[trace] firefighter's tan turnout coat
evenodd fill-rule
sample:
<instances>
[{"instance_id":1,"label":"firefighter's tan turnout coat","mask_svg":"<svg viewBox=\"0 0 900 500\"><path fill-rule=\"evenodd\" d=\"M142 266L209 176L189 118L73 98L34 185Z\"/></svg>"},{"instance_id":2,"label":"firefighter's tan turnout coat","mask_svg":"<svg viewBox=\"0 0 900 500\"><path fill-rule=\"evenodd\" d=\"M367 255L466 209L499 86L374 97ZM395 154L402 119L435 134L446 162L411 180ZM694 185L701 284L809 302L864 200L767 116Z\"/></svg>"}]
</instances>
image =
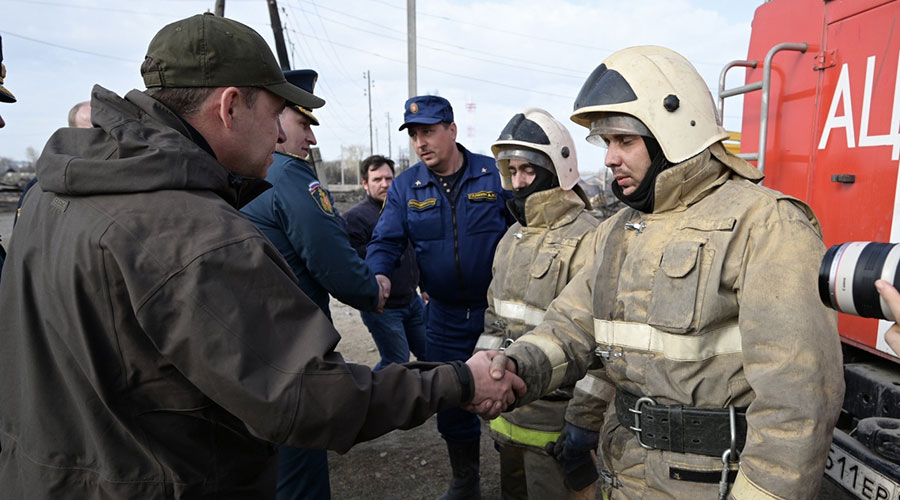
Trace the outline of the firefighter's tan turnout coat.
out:
<instances>
[{"instance_id":1,"label":"firefighter's tan turnout coat","mask_svg":"<svg viewBox=\"0 0 900 500\"><path fill-rule=\"evenodd\" d=\"M525 200L527 228L518 223L512 225L498 245L493 261L493 279L488 291L489 306L486 315L486 331L479 340L479 346L497 348L504 339L517 339L540 323L547 308L552 301L591 258L594 248L592 238L599 221L585 211L585 204L576 192L558 187L532 194ZM590 373L575 386L561 389L552 398L538 400L492 421L490 434L497 442L532 446L543 450L546 443L555 442L564 425L567 406L571 406L570 421L577 426L599 432L607 400L612 396L610 385Z\"/></svg>"},{"instance_id":2,"label":"firefighter's tan turnout coat","mask_svg":"<svg viewBox=\"0 0 900 500\"><path fill-rule=\"evenodd\" d=\"M824 307L818 298L816 280L824 248L817 219L804 203L756 184L761 176L751 165L731 155L718 142L696 156L670 168L657 176L653 214L626 208L599 226L592 259L549 307L542 323L507 349L529 389L523 404L580 379L594 360L597 347L607 355L604 374L612 384L633 394L652 397L657 404L707 408L746 407L747 436L730 496L736 499L815 499L844 390L836 314ZM719 485L670 478L671 470L721 471L722 458L642 448L631 430L621 426L611 403L600 435L605 468L616 474L611 499L715 499Z\"/></svg>"}]
</instances>

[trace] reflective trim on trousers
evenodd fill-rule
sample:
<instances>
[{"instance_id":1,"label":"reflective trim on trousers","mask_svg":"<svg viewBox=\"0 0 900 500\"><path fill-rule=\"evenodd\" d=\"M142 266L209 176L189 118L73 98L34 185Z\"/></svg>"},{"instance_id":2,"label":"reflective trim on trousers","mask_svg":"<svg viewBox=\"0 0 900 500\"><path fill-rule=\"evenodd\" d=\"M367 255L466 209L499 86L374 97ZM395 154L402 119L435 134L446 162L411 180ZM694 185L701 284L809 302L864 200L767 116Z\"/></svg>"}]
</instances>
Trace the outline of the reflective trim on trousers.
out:
<instances>
[{"instance_id":1,"label":"reflective trim on trousers","mask_svg":"<svg viewBox=\"0 0 900 500\"><path fill-rule=\"evenodd\" d=\"M731 497L750 500L785 500L780 497L773 494L761 488L744 475L742 470L740 470L730 493Z\"/></svg>"},{"instance_id":2,"label":"reflective trim on trousers","mask_svg":"<svg viewBox=\"0 0 900 500\"><path fill-rule=\"evenodd\" d=\"M490 429L508 438L514 442L543 449L546 444L556 442L561 432L550 432L534 430L519 426L510 422L501 416L495 419L490 421Z\"/></svg>"}]
</instances>

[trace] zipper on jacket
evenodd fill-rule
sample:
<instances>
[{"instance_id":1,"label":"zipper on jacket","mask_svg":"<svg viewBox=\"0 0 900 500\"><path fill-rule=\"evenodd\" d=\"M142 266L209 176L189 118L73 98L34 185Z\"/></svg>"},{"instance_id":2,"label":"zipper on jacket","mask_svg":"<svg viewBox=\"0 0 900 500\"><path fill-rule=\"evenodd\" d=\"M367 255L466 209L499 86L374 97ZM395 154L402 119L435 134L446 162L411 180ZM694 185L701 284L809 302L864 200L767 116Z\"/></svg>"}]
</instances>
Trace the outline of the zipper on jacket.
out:
<instances>
[{"instance_id":1,"label":"zipper on jacket","mask_svg":"<svg viewBox=\"0 0 900 500\"><path fill-rule=\"evenodd\" d=\"M461 292L465 292L465 288L461 264L459 248L459 242L458 227L456 211L456 205L455 201L450 200L454 242L454 247L456 270Z\"/></svg>"}]
</instances>

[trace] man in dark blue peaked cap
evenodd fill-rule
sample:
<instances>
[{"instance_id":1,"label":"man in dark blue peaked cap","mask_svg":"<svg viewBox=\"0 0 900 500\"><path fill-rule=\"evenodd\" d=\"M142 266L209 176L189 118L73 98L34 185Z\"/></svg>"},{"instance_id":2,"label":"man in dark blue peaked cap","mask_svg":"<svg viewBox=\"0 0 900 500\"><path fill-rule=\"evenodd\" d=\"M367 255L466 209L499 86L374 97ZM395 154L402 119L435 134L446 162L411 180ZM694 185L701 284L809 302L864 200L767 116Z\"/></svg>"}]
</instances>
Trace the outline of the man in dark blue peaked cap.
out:
<instances>
[{"instance_id":1,"label":"man in dark blue peaked cap","mask_svg":"<svg viewBox=\"0 0 900 500\"><path fill-rule=\"evenodd\" d=\"M335 209L331 195L319 181L312 165L306 160L311 146L317 143L311 126L320 123L308 108L289 102L279 119L286 136L285 142L276 146L275 159L265 179L274 186L241 209L244 215L256 224L285 258L298 278L300 287L330 319L329 294L358 310L372 311L381 308L383 304L378 283L364 262L350 245L343 221ZM279 450L278 486L277 500L322 499L330 498L327 451L281 446ZM317 73L309 68L284 72L288 82L313 95Z\"/></svg>"},{"instance_id":2,"label":"man in dark blue peaked cap","mask_svg":"<svg viewBox=\"0 0 900 500\"><path fill-rule=\"evenodd\" d=\"M311 69L290 70L284 73L288 82L312 94L314 93L314 89L318 76L317 72ZM320 124L318 120L313 114L311 109L298 105L291 105L292 108L308 118L311 125L319 126Z\"/></svg>"}]
</instances>

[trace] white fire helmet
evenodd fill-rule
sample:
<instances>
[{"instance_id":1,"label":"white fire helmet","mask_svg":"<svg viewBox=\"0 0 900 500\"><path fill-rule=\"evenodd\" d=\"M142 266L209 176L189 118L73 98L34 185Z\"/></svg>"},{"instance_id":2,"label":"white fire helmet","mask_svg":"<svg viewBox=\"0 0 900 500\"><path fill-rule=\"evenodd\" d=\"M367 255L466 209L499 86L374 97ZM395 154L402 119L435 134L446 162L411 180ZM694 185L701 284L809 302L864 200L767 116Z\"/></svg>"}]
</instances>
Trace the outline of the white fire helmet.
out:
<instances>
[{"instance_id":1,"label":"white fire helmet","mask_svg":"<svg viewBox=\"0 0 900 500\"><path fill-rule=\"evenodd\" d=\"M577 183L579 179L576 153L573 139L567 129L544 109L530 108L512 117L491 147L492 152L497 161L497 166L500 172L502 186L509 191L513 189L508 166L510 159L519 158L533 165L547 169L558 178L560 187L565 190L571 190Z\"/></svg>"},{"instance_id":2,"label":"white fire helmet","mask_svg":"<svg viewBox=\"0 0 900 500\"><path fill-rule=\"evenodd\" d=\"M727 138L727 133L722 126L711 94L705 82L688 60L672 50L655 46L638 46L621 50L611 55L588 77L575 101L572 120L590 130L587 140L593 144L604 145L600 135L629 133L647 136L646 130L658 141L667 159L673 163L679 163L696 155L715 143Z\"/></svg>"}]
</instances>

